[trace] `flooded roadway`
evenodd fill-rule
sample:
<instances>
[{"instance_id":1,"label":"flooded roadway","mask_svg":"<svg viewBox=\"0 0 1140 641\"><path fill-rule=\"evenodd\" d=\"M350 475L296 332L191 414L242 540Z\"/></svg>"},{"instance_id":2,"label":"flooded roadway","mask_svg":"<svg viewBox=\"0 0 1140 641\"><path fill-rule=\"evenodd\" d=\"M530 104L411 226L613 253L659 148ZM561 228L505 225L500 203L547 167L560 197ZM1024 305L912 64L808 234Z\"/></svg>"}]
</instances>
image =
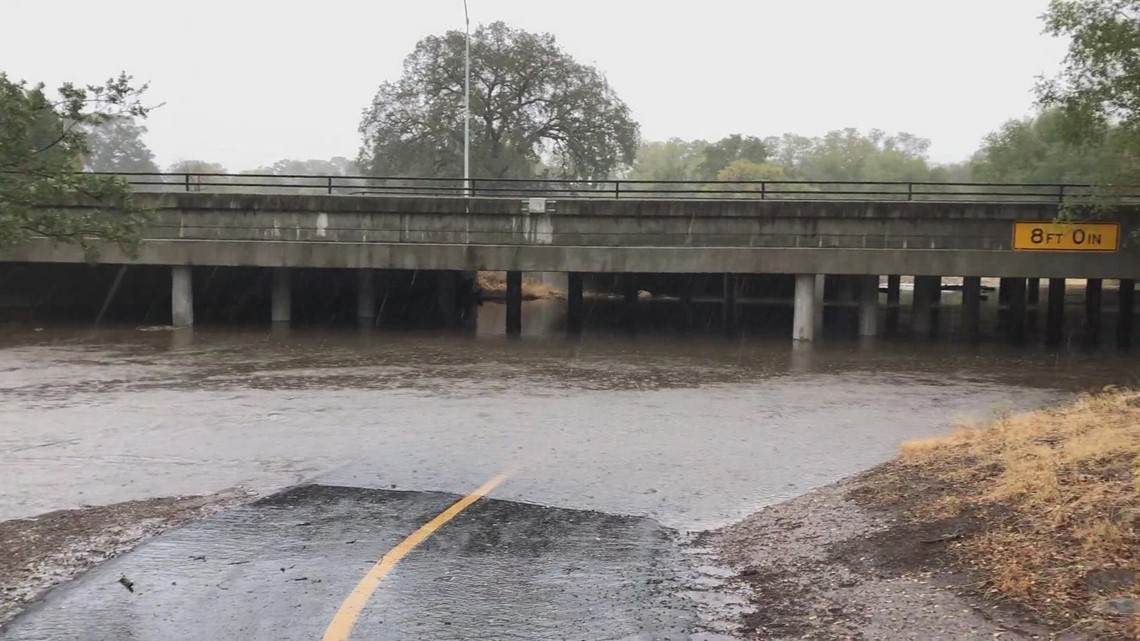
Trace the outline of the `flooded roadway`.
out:
<instances>
[{"instance_id":1,"label":"flooded roadway","mask_svg":"<svg viewBox=\"0 0 1140 641\"><path fill-rule=\"evenodd\" d=\"M346 595L379 557L453 501L505 470L509 478L410 555L371 598L356 627L362 638L691 638L718 630L697 598L675 601L703 562L682 551L683 534L731 523L756 509L842 478L891 457L901 440L945 431L953 421L1040 405L1080 389L1134 381L1134 357L1107 352L1053 354L1032 346L833 342L797 350L785 339L588 334L580 341L552 335L509 340L490 329L473 336L333 330L196 329L192 332L26 328L0 333L0 453L3 457L0 520L91 504L246 487L268 494L300 483L312 485L176 530L62 588L3 631L3 638L318 638ZM202 608L216 608L199 634L185 628ZM142 585L136 595L113 583L122 574ZM541 303L529 307L530 318L541 318Z\"/></svg>"}]
</instances>

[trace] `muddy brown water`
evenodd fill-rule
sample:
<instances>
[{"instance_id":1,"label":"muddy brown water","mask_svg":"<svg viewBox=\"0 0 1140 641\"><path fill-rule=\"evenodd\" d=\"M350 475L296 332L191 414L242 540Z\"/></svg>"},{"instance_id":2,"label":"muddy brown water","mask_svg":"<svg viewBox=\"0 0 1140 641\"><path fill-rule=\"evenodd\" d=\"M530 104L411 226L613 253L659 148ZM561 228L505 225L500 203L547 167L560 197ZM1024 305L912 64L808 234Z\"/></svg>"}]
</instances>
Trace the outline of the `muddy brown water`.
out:
<instances>
[{"instance_id":1,"label":"muddy brown water","mask_svg":"<svg viewBox=\"0 0 1140 641\"><path fill-rule=\"evenodd\" d=\"M672 528L696 530L724 525L762 507L850 475L893 456L902 440L944 432L955 422L1058 401L1079 390L1135 381L1136 357L1115 351L1053 353L1035 345L1017 348L991 342L974 348L946 342L832 340L797 349L781 335L727 339L717 336L589 331L579 341L558 333L559 301L527 303L525 335L520 341L502 336L502 306L484 305L477 333L469 334L336 329L200 328L190 331L142 331L135 327L86 328L11 326L0 329L0 520L82 505L246 487L265 493L305 481L356 487L465 493L504 469L512 473L495 498L653 518Z\"/></svg>"}]
</instances>

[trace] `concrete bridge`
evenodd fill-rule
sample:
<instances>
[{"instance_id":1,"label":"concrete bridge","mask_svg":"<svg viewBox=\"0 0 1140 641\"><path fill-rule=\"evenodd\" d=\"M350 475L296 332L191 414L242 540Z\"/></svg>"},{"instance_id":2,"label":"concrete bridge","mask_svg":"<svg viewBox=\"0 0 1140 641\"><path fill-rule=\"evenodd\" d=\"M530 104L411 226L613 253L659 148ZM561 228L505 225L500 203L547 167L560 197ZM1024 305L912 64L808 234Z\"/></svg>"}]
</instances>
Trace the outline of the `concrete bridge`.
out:
<instances>
[{"instance_id":1,"label":"concrete bridge","mask_svg":"<svg viewBox=\"0 0 1140 641\"><path fill-rule=\"evenodd\" d=\"M1119 279L1121 312L1131 322L1132 292L1140 267L1140 255L1120 246L1140 225L1133 207L1090 225L1054 225L1059 210L1055 202L952 202L883 200L633 199L305 195L301 194L192 193L139 193L141 203L157 212L137 258L126 257L113 244L100 247L102 263L169 266L172 276L172 320L175 325L193 324L193 267L210 266L272 269L273 321L290 320L290 269L359 269L358 315L367 321L375 314L375 270L438 271L444 296L455 297L455 287L467 287L460 274L481 270L508 271L508 333L519 331L521 278L523 272L567 272L570 328L581 327L582 274L723 274L726 323L733 316L739 276L776 273L795 280L793 338L811 341L816 333L825 275L839 280L838 291L859 309L859 334L871 337L880 331L880 276L887 277L886 305L898 304L899 275L915 276L914 332L929 332L930 310L937 305L942 277L964 277L963 331L976 335L981 277L1000 277L1016 323L1041 278L1050 278L1050 324L1063 300L1065 278L1089 279L1089 314L1098 313L1101 279ZM84 259L78 248L37 240L0 255L5 263L82 263Z\"/></svg>"}]
</instances>

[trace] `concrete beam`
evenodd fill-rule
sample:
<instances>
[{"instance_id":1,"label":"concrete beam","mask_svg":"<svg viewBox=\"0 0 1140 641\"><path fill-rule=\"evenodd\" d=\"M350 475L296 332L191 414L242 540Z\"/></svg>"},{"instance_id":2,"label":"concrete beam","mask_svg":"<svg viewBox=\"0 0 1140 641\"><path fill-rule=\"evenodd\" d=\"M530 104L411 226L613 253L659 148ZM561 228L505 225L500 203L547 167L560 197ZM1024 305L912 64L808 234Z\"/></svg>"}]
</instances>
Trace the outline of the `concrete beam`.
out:
<instances>
[{"instance_id":1,"label":"concrete beam","mask_svg":"<svg viewBox=\"0 0 1140 641\"><path fill-rule=\"evenodd\" d=\"M602 273L753 273L760 264L769 273L852 274L950 273L965 276L988 276L1066 278L1140 278L1140 255L1133 253L1042 252L848 249L712 247L608 247L528 245L462 245L268 241L200 241L154 240L145 242L136 261L127 256L111 243L96 243L103 262L136 264L335 268L364 268L412 270L580 271ZM36 240L5 252L4 262L86 262L83 252L71 246Z\"/></svg>"}]
</instances>

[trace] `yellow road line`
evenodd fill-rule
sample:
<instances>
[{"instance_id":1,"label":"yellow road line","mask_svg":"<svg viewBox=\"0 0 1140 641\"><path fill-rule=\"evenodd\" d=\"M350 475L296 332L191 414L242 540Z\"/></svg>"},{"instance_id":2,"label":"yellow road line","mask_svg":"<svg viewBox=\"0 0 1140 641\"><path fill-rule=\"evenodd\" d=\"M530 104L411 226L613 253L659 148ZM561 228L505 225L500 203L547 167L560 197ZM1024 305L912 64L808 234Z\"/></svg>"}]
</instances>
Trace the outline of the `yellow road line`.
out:
<instances>
[{"instance_id":1,"label":"yellow road line","mask_svg":"<svg viewBox=\"0 0 1140 641\"><path fill-rule=\"evenodd\" d=\"M488 494L509 476L506 472L491 479L441 513L407 537L383 556L381 560L370 569L344 601L323 634L322 641L347 641L354 625L360 613L385 576L394 568L397 563L441 527L471 505Z\"/></svg>"}]
</instances>

